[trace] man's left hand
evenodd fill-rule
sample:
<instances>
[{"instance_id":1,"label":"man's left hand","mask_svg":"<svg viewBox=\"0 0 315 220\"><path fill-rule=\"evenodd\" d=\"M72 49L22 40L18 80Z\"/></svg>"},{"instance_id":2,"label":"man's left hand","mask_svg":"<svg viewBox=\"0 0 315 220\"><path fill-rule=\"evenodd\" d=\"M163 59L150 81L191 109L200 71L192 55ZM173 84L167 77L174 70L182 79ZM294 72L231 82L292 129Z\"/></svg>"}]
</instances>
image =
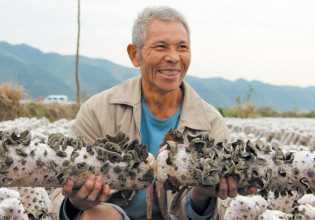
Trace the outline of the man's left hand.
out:
<instances>
[{"instance_id":1,"label":"man's left hand","mask_svg":"<svg viewBox=\"0 0 315 220\"><path fill-rule=\"evenodd\" d=\"M236 179L235 181L234 177L230 176L230 177L221 179L219 184L219 188L206 186L198 186L192 187L191 194L191 196L190 194L193 209L198 213L202 213L207 207L211 198L215 198L217 197L223 200L229 198L227 197L234 198L238 195L238 193L245 196L253 194L257 192L257 188L255 187L250 187L247 189L238 189L238 185Z\"/></svg>"}]
</instances>

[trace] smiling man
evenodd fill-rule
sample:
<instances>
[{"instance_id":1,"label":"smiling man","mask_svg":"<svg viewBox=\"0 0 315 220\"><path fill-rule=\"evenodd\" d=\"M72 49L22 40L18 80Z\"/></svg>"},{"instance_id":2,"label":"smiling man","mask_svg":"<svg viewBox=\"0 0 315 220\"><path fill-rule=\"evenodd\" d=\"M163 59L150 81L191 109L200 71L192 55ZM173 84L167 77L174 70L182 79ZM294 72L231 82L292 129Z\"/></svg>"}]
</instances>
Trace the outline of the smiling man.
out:
<instances>
[{"instance_id":1,"label":"smiling man","mask_svg":"<svg viewBox=\"0 0 315 220\"><path fill-rule=\"evenodd\" d=\"M147 146L149 151L153 154L157 154L165 134L170 129L176 129L184 134L186 141L188 132L196 134L206 132L218 142L229 138L229 133L222 117L214 107L202 100L199 96L184 80L191 61L190 38L190 30L184 17L174 9L167 7L150 7L143 10L138 16L134 24L132 36L132 44L128 44L127 51L134 66L140 68L141 76L130 79L115 87L100 93L92 97L82 105L70 133L71 136L83 136L87 142L93 143L95 139L114 134L119 131L127 133L131 139L138 139ZM231 177L221 180L218 188L212 188L200 186L190 188L173 194L161 188L159 197L154 192L152 208L152 217L146 209L146 190L141 190L126 197L126 192L117 192L111 193L108 185L102 186L102 177L91 175L79 190L74 190L72 181L68 181L62 189L54 190L51 211L57 213L54 217L58 219L135 219L140 220L149 218L156 219L214 219L222 218L226 205L224 199L237 196L237 182Z\"/></svg>"},{"instance_id":2,"label":"smiling man","mask_svg":"<svg viewBox=\"0 0 315 220\"><path fill-rule=\"evenodd\" d=\"M130 44L127 49L130 59L135 67L140 67L142 79L141 80L143 98L145 103L150 111L156 118L161 120L169 118L176 113L182 103L183 97L183 92L179 85L181 85L189 67L191 58L190 44L188 34L182 22L175 20L151 20L147 26L146 39L142 45Z\"/></svg>"}]
</instances>

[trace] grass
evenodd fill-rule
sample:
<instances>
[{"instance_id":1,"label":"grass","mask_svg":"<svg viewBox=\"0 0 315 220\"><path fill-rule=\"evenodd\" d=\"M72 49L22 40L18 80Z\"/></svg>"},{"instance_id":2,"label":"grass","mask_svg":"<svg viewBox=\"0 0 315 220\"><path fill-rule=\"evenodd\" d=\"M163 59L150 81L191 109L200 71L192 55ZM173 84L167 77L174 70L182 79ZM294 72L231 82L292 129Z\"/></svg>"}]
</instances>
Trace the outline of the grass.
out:
<instances>
[{"instance_id":1,"label":"grass","mask_svg":"<svg viewBox=\"0 0 315 220\"><path fill-rule=\"evenodd\" d=\"M80 107L74 104L64 105L56 103L50 104L43 103L40 101L36 101L25 103L21 103L22 98L24 95L23 88L17 85L7 84L0 84L0 121L14 120L15 118L22 117L32 117L41 118L45 117L52 122L63 118L68 119L74 119Z\"/></svg>"},{"instance_id":2,"label":"grass","mask_svg":"<svg viewBox=\"0 0 315 220\"><path fill-rule=\"evenodd\" d=\"M80 106L73 104L65 105L56 103L52 104L46 104L39 100L34 100L33 102L23 103L21 101L24 95L24 92L22 87L18 85L7 84L0 84L0 121L14 120L15 118L22 117L32 117L41 118L45 117L52 122L61 119L74 119L78 111ZM309 118L315 118L315 111L305 113L293 112L278 112L273 109L269 107L261 107L257 108L252 102L246 102L248 103L227 108L217 107L217 108L221 113L224 117L251 118L268 117L286 117Z\"/></svg>"},{"instance_id":3,"label":"grass","mask_svg":"<svg viewBox=\"0 0 315 220\"><path fill-rule=\"evenodd\" d=\"M258 107L258 108L252 103L250 102L246 102L248 103L227 108L217 107L217 108L224 117L248 118L252 118L271 117L294 118L315 118L315 111L305 112L299 112L295 111L291 112L278 112L272 108L270 107Z\"/></svg>"},{"instance_id":4,"label":"grass","mask_svg":"<svg viewBox=\"0 0 315 220\"><path fill-rule=\"evenodd\" d=\"M23 96L23 89L21 86L8 84L3 84L1 85L0 86L0 118L7 119L15 118L19 116L21 112L21 110L20 101Z\"/></svg>"}]
</instances>

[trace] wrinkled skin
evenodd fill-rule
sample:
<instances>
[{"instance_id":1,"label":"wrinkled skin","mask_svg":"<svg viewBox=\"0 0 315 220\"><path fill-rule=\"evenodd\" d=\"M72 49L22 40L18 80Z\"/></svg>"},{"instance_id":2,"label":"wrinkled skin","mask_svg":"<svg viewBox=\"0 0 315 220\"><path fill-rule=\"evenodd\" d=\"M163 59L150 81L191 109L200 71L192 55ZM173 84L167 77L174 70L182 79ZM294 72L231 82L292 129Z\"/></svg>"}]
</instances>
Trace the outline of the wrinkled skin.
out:
<instances>
[{"instance_id":1,"label":"wrinkled skin","mask_svg":"<svg viewBox=\"0 0 315 220\"><path fill-rule=\"evenodd\" d=\"M102 202L106 201L110 193L110 189L108 185L102 186L102 179L100 176L96 176L92 174L87 179L82 187L78 190L73 190L73 185L74 185L72 181L68 181L62 189L62 194L66 197L68 197L70 201L74 208L79 209L84 211L79 219L84 220L93 219L96 220L121 220L122 218L120 214L119 214L117 210L109 206L103 205L98 205ZM71 215L71 210L67 212L70 216L67 217L74 218Z\"/></svg>"},{"instance_id":2,"label":"wrinkled skin","mask_svg":"<svg viewBox=\"0 0 315 220\"><path fill-rule=\"evenodd\" d=\"M135 67L140 67L142 79L142 93L145 101L148 107L154 116L159 119L166 119L172 116L178 109L182 101L183 95L180 86L187 72L191 59L190 44L186 30L183 25L183 24L178 21L168 21L154 20L149 23L147 30L147 38L143 46L140 50L134 45L130 44L127 49L130 59Z\"/></svg>"},{"instance_id":3,"label":"wrinkled skin","mask_svg":"<svg viewBox=\"0 0 315 220\"><path fill-rule=\"evenodd\" d=\"M62 190L62 194L66 197L68 197L73 206L81 210L85 210L97 205L101 202L105 201L108 197L110 192L109 186L108 185L102 186L102 179L100 176L90 175L87 179L82 187L78 190L73 190L73 183L72 181L68 181Z\"/></svg>"}]
</instances>

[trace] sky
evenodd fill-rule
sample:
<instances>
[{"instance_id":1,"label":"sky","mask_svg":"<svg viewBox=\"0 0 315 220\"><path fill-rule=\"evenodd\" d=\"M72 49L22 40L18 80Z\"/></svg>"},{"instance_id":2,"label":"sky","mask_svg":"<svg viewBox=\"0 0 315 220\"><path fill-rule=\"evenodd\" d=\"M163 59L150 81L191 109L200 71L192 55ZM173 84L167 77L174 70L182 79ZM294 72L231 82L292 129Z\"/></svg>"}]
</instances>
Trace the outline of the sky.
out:
<instances>
[{"instance_id":1,"label":"sky","mask_svg":"<svg viewBox=\"0 0 315 220\"><path fill-rule=\"evenodd\" d=\"M81 0L81 27L80 54L93 58L102 58L127 67L133 67L126 52L126 47L131 41L131 31L133 23L138 13L145 7L165 5L175 8L187 18L191 31L191 41L192 59L188 74L200 78L221 77L231 80L242 78L249 80L257 80L276 85L315 86L315 0L309 0L158 0ZM46 52L54 52L64 55L76 54L77 22L77 0L0 0L0 41L5 41L12 44L19 44L24 43Z\"/></svg>"}]
</instances>

